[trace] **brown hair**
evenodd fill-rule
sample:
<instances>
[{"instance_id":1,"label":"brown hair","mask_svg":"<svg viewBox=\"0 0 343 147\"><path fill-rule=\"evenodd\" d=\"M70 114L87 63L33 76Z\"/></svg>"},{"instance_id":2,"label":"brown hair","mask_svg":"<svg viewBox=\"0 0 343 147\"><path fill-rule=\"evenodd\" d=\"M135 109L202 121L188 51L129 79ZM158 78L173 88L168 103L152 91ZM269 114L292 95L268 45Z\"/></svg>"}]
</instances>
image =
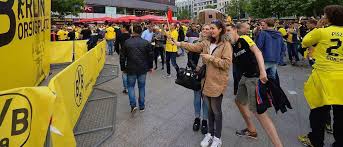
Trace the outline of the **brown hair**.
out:
<instances>
[{"instance_id":1,"label":"brown hair","mask_svg":"<svg viewBox=\"0 0 343 147\"><path fill-rule=\"evenodd\" d=\"M317 25L317 21L313 19L311 19L306 22L312 24Z\"/></svg>"},{"instance_id":2,"label":"brown hair","mask_svg":"<svg viewBox=\"0 0 343 147\"><path fill-rule=\"evenodd\" d=\"M343 26L343 6L339 5L329 5L324 8L324 13L325 13L327 18L332 25Z\"/></svg>"},{"instance_id":3,"label":"brown hair","mask_svg":"<svg viewBox=\"0 0 343 147\"><path fill-rule=\"evenodd\" d=\"M275 23L274 19L270 18L267 18L263 20L260 22L265 22L266 23L268 27L274 27Z\"/></svg>"},{"instance_id":4,"label":"brown hair","mask_svg":"<svg viewBox=\"0 0 343 147\"><path fill-rule=\"evenodd\" d=\"M214 20L210 23L213 24L219 29L222 29L219 35L219 40L214 39L216 38L210 37L210 42L213 43L218 43L224 40L222 40L223 37L222 36L226 33L226 29L225 25L222 21L218 20Z\"/></svg>"}]
</instances>

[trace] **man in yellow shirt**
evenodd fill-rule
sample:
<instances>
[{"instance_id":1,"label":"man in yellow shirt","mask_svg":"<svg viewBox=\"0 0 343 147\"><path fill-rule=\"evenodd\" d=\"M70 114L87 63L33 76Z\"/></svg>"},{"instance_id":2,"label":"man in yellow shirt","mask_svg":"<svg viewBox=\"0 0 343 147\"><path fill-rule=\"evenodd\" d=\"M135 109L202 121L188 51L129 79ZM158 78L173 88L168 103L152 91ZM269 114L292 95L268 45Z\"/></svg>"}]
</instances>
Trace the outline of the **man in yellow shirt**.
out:
<instances>
[{"instance_id":1,"label":"man in yellow shirt","mask_svg":"<svg viewBox=\"0 0 343 147\"><path fill-rule=\"evenodd\" d=\"M65 27L64 27L62 28L57 32L58 40L59 41L64 41L68 39L68 30L67 32Z\"/></svg>"},{"instance_id":2,"label":"man in yellow shirt","mask_svg":"<svg viewBox=\"0 0 343 147\"><path fill-rule=\"evenodd\" d=\"M107 42L107 49L108 55L113 55L114 49L113 51L114 45L114 43L116 34L114 28L113 29L112 24L109 24L105 30L105 38Z\"/></svg>"},{"instance_id":3,"label":"man in yellow shirt","mask_svg":"<svg viewBox=\"0 0 343 147\"><path fill-rule=\"evenodd\" d=\"M179 69L179 68L176 61L177 53L178 50L176 45L173 44L172 41L173 40L177 41L178 39L178 30L176 29L177 25L173 23L170 26L171 31L170 29L167 33L166 31L167 38L166 47L165 46L166 54L166 59L167 71L167 75L163 77L165 78L169 78L171 77L170 64L170 60L176 71L177 73Z\"/></svg>"},{"instance_id":4,"label":"man in yellow shirt","mask_svg":"<svg viewBox=\"0 0 343 147\"><path fill-rule=\"evenodd\" d=\"M299 55L298 57L297 47L298 37L297 28L295 24L296 23L291 23L291 24L287 31L288 34L287 39L287 46L289 59L292 65L295 65L296 61L299 61Z\"/></svg>"},{"instance_id":5,"label":"man in yellow shirt","mask_svg":"<svg viewBox=\"0 0 343 147\"><path fill-rule=\"evenodd\" d=\"M310 124L312 132L305 136L299 136L299 139L305 146L320 147L324 146L324 131L326 119L325 119L332 106L333 110L334 120L333 128L335 141L331 147L343 147L343 97L342 89L343 81L343 48L342 44L343 40L343 6L339 5L331 5L324 8L325 17L324 19L328 22L329 26L325 28L319 28L308 33L304 38L302 43L303 47L312 47L316 45L315 52L316 62L313 67L314 68L312 73L304 87L304 94L311 109L310 116Z\"/></svg>"}]
</instances>

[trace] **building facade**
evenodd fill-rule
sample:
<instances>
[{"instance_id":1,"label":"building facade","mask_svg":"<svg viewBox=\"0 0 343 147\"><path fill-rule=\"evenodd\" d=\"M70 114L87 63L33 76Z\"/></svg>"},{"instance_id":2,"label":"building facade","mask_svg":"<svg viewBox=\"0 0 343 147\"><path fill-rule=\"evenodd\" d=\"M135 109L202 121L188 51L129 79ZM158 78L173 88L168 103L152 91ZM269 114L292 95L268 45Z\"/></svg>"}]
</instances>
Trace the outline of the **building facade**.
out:
<instances>
[{"instance_id":1,"label":"building facade","mask_svg":"<svg viewBox=\"0 0 343 147\"><path fill-rule=\"evenodd\" d=\"M179 12L184 9L190 10L188 11L191 12L192 19L193 18L199 14L199 11L206 9L209 5L210 6L221 12L225 14L226 12L226 6L229 4L230 0L176 0L175 4L177 8L178 13Z\"/></svg>"},{"instance_id":2,"label":"building facade","mask_svg":"<svg viewBox=\"0 0 343 147\"><path fill-rule=\"evenodd\" d=\"M165 16L168 7L172 8L172 10L176 13L175 0L85 0L85 4L84 13L80 13L78 18L87 18L110 17L117 17L125 15L134 15L138 16L147 15L152 15Z\"/></svg>"},{"instance_id":3,"label":"building facade","mask_svg":"<svg viewBox=\"0 0 343 147\"><path fill-rule=\"evenodd\" d=\"M192 18L193 16L193 9L194 1L196 0L178 0L175 2L175 6L177 7L177 13L181 13L181 11L188 10L186 11L190 12Z\"/></svg>"}]
</instances>

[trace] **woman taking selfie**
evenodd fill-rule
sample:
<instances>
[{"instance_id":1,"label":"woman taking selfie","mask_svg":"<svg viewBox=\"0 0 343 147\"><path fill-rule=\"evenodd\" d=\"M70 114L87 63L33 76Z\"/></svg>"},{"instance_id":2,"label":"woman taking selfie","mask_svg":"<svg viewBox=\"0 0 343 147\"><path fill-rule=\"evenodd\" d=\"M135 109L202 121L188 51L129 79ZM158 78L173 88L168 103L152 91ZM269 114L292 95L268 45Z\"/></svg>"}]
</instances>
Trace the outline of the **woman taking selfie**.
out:
<instances>
[{"instance_id":1,"label":"woman taking selfie","mask_svg":"<svg viewBox=\"0 0 343 147\"><path fill-rule=\"evenodd\" d=\"M174 44L187 50L200 53L203 63L206 67L206 73L202 81L203 86L202 93L209 103L208 113L209 133L207 133L201 143L201 147L208 147L211 143L211 147L220 147L222 144L221 138L222 124L222 111L221 107L222 103L223 95L227 88L229 77L228 71L232 61L232 49L231 44L223 39L225 32L225 26L222 22L218 20L213 20L210 25L210 35L209 39L198 43L194 44L183 42L177 42L173 40Z\"/></svg>"}]
</instances>

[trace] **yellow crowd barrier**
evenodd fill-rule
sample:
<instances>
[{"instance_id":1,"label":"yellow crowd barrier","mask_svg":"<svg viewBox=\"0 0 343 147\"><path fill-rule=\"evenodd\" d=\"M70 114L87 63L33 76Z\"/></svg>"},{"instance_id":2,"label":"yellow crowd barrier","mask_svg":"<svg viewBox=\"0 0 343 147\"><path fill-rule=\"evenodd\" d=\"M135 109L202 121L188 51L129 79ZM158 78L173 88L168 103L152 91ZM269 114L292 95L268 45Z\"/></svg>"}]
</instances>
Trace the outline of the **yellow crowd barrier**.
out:
<instances>
[{"instance_id":1,"label":"yellow crowd barrier","mask_svg":"<svg viewBox=\"0 0 343 147\"><path fill-rule=\"evenodd\" d=\"M50 119L54 109L55 96L48 87L35 87L31 88L21 88L13 89L6 91L0 92L0 146L9 147L17 147L21 146L34 147L42 147L45 141L46 135L48 131Z\"/></svg>"},{"instance_id":2,"label":"yellow crowd barrier","mask_svg":"<svg viewBox=\"0 0 343 147\"><path fill-rule=\"evenodd\" d=\"M0 145L9 146L43 146L46 138L47 132L50 131L51 133L52 146L68 146L72 147L76 146L73 130L88 99L92 91L97 78L105 63L105 42L101 42L94 48L51 79L48 87L42 87L20 88L0 92Z\"/></svg>"},{"instance_id":3,"label":"yellow crowd barrier","mask_svg":"<svg viewBox=\"0 0 343 147\"><path fill-rule=\"evenodd\" d=\"M72 147L76 145L73 130L84 106L92 90L98 76L105 63L105 42L102 42L89 52L87 52L86 41L64 42L58 42L50 44L50 12L51 1L46 0L28 1L9 0L0 2L0 8L2 11L0 18L1 25L0 30L0 118L0 146L20 146L39 147L43 146L45 141L47 132L51 130L52 145L57 147L64 146ZM75 57L76 61L58 74L51 81L48 87L32 87L37 85L49 74L50 68L50 63L58 63L71 62L73 46L75 47Z\"/></svg>"},{"instance_id":4,"label":"yellow crowd barrier","mask_svg":"<svg viewBox=\"0 0 343 147\"><path fill-rule=\"evenodd\" d=\"M91 92L99 74L104 65L105 61L105 55L104 42L103 41L85 55L80 58L74 62L65 69L58 74L50 81L49 86L52 91L57 94L55 105L55 110L53 114L52 126L61 133L56 133L52 132L52 142L53 146L75 145L75 140L72 131L78 120Z\"/></svg>"},{"instance_id":5,"label":"yellow crowd barrier","mask_svg":"<svg viewBox=\"0 0 343 147\"><path fill-rule=\"evenodd\" d=\"M22 1L19 4L18 0L6 0L0 2L0 7L1 11L0 18L0 72L0 91L21 87L37 86L49 73L50 68L49 59L49 53L47 48L50 41L50 10L51 0L39 0L33 4L33 1Z\"/></svg>"},{"instance_id":6,"label":"yellow crowd barrier","mask_svg":"<svg viewBox=\"0 0 343 147\"><path fill-rule=\"evenodd\" d=\"M59 41L51 42L49 46L51 46L49 48L50 54L49 52L50 58L50 63L53 64L63 63L72 62L73 50L74 47L75 56L75 60L79 59L80 58L87 53L87 40L77 40L75 41Z\"/></svg>"}]
</instances>

